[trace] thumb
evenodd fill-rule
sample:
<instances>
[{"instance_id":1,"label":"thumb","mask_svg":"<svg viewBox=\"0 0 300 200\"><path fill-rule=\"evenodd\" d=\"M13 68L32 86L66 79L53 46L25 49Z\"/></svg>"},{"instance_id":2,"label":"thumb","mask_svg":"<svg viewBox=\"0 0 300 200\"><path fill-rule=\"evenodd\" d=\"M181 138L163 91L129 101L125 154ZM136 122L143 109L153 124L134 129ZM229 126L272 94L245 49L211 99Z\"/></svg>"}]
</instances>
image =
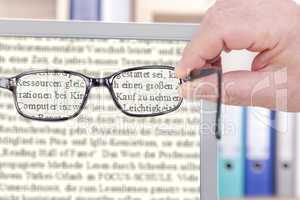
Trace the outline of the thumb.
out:
<instances>
[{"instance_id":1,"label":"thumb","mask_svg":"<svg viewBox=\"0 0 300 200\"><path fill-rule=\"evenodd\" d=\"M223 74L222 81L222 102L225 104L240 106L256 106L270 108L276 108L276 98L275 93L276 88L274 82L274 72L270 72L264 71L263 72L257 71L253 72L247 71L236 71L232 72L228 72ZM212 75L207 77L206 77L186 83L182 85L180 91L183 97L190 99L202 99L212 101L216 101L218 97L218 93L217 76Z\"/></svg>"}]
</instances>

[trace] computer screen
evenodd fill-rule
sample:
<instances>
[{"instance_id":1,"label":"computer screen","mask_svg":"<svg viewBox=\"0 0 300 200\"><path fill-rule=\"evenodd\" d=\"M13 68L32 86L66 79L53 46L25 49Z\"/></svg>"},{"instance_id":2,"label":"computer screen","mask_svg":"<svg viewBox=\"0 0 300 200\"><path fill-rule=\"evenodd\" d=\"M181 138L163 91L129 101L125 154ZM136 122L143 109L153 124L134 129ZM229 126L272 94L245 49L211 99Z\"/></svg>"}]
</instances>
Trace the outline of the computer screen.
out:
<instances>
[{"instance_id":1,"label":"computer screen","mask_svg":"<svg viewBox=\"0 0 300 200\"><path fill-rule=\"evenodd\" d=\"M196 200L200 199L200 140L199 127L200 117L199 112L200 106L198 101L193 103L184 101L178 110L161 116L149 117L131 117L124 114L116 107L108 90L104 87L95 87L90 92L87 102L82 111L77 117L66 121L52 122L44 122L27 119L18 114L14 106L13 94L6 90L0 90L0 199L41 200L146 200ZM52 37L26 37L0 36L0 77L11 77L30 70L69 70L83 74L90 77L105 77L124 69L149 65L160 65L175 66L179 59L187 41L169 40L107 39Z\"/></svg>"}]
</instances>

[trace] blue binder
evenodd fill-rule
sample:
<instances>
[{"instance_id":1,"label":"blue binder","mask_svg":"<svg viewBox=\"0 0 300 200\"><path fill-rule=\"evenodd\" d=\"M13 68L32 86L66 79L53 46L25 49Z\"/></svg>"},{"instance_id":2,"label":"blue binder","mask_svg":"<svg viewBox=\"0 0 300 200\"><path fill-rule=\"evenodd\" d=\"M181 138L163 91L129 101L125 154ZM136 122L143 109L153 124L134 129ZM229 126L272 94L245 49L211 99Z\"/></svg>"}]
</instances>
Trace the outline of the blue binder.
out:
<instances>
[{"instance_id":1,"label":"blue binder","mask_svg":"<svg viewBox=\"0 0 300 200\"><path fill-rule=\"evenodd\" d=\"M246 153L246 159L245 190L246 196L270 196L274 195L275 185L275 127L275 113L265 109L261 108L249 108L247 115L247 122Z\"/></svg>"},{"instance_id":2,"label":"blue binder","mask_svg":"<svg viewBox=\"0 0 300 200\"><path fill-rule=\"evenodd\" d=\"M222 105L222 112L221 116L222 122L222 136L220 144L219 161L219 192L220 198L238 198L244 196L244 137L243 114L244 110L242 107Z\"/></svg>"},{"instance_id":3,"label":"blue binder","mask_svg":"<svg viewBox=\"0 0 300 200\"><path fill-rule=\"evenodd\" d=\"M74 20L100 20L101 18L101 12L100 14L101 7L100 3L101 4L100 0L71 0L71 10L70 14L71 14L70 18Z\"/></svg>"}]
</instances>

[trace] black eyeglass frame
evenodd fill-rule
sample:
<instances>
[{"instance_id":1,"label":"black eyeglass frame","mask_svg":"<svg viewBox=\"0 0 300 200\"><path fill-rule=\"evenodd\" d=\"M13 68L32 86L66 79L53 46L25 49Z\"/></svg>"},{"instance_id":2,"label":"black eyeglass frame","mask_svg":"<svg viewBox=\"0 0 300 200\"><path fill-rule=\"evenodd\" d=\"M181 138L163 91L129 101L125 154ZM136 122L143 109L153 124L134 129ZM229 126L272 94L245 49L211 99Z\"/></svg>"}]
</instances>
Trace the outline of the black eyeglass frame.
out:
<instances>
[{"instance_id":1,"label":"black eyeglass frame","mask_svg":"<svg viewBox=\"0 0 300 200\"><path fill-rule=\"evenodd\" d=\"M65 70L35 70L21 73L21 74L8 78L0 78L0 88L8 89L13 93L14 103L18 113L24 117L32 120L54 122L59 121L63 121L72 119L76 117L81 113L85 106L87 102L90 92L93 87L98 87L105 86L109 91L114 103L117 107L122 112L126 115L133 117L152 117L167 114L172 112L178 109L182 105L183 97L180 101L177 106L170 110L158 113L148 114L133 114L126 111L121 106L118 101L115 93L113 89L113 80L119 75L126 72L142 70L149 69L165 69L173 71L176 69L172 66L154 65L150 65L148 66L134 67L118 71L109 76L102 78L92 78L78 72L71 71ZM17 100L17 84L20 78L29 75L38 74L41 73L57 73L68 74L80 77L85 81L86 87L85 94L79 109L76 113L68 117L56 118L38 118L26 115L20 109ZM198 71L194 71L185 79L179 79L179 83L181 84L185 82L192 81L195 79L200 78L214 74L217 74L218 78L218 97L217 101L216 122L216 137L220 139L219 127L222 93L221 88L222 76L222 72L220 68L211 67L209 68L204 68Z\"/></svg>"}]
</instances>

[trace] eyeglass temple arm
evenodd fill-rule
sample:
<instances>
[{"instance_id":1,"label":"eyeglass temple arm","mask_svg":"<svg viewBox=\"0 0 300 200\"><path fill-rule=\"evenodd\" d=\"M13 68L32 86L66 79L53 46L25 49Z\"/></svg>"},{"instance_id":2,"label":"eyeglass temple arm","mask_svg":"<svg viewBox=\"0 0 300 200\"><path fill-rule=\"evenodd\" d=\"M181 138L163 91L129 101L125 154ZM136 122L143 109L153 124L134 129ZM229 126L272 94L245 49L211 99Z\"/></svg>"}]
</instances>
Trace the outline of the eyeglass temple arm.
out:
<instances>
[{"instance_id":1,"label":"eyeglass temple arm","mask_svg":"<svg viewBox=\"0 0 300 200\"><path fill-rule=\"evenodd\" d=\"M215 132L216 134L216 138L220 140L222 136L221 133L221 123L220 125L221 121L220 119L221 115L221 111L222 95L222 70L218 70L217 72L218 78L218 96L217 105L216 122Z\"/></svg>"},{"instance_id":2,"label":"eyeglass temple arm","mask_svg":"<svg viewBox=\"0 0 300 200\"><path fill-rule=\"evenodd\" d=\"M216 117L215 130L215 135L217 139L221 139L220 121L221 109L222 91L222 72L221 68L204 68L204 69L192 71L190 75L185 79L183 79L183 82L192 81L196 79L200 78L214 74L217 74L218 84L218 90L217 109Z\"/></svg>"},{"instance_id":3,"label":"eyeglass temple arm","mask_svg":"<svg viewBox=\"0 0 300 200\"><path fill-rule=\"evenodd\" d=\"M9 79L4 77L0 77L0 88L9 89L10 89Z\"/></svg>"},{"instance_id":4,"label":"eyeglass temple arm","mask_svg":"<svg viewBox=\"0 0 300 200\"><path fill-rule=\"evenodd\" d=\"M189 76L182 80L185 82L192 81L196 79L203 78L203 77L218 73L219 76L220 69L212 68L203 68L205 69L196 70L192 71Z\"/></svg>"}]
</instances>

